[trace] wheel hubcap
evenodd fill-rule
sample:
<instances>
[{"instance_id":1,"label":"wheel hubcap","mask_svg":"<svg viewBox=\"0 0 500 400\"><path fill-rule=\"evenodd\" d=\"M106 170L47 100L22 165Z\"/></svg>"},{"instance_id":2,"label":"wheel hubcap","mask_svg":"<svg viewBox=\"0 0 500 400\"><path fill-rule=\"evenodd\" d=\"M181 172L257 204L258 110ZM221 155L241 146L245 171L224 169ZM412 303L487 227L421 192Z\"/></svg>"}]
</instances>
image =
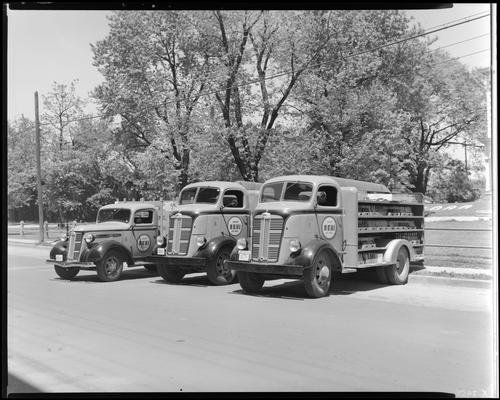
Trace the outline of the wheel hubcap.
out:
<instances>
[{"instance_id":1,"label":"wheel hubcap","mask_svg":"<svg viewBox=\"0 0 500 400\"><path fill-rule=\"evenodd\" d=\"M228 259L230 255L226 254L223 254L219 257L218 257L216 265L216 269L218 274L221 275L226 278L231 276L231 270L224 266L224 261Z\"/></svg>"},{"instance_id":2,"label":"wheel hubcap","mask_svg":"<svg viewBox=\"0 0 500 400\"><path fill-rule=\"evenodd\" d=\"M326 285L330 276L330 270L328 266L324 264L324 260L320 260L316 268L316 280L319 285L322 286Z\"/></svg>"},{"instance_id":3,"label":"wheel hubcap","mask_svg":"<svg viewBox=\"0 0 500 400\"><path fill-rule=\"evenodd\" d=\"M109 275L116 273L116 272L118 268L118 261L113 257L109 258L108 258L105 265L106 273Z\"/></svg>"}]
</instances>

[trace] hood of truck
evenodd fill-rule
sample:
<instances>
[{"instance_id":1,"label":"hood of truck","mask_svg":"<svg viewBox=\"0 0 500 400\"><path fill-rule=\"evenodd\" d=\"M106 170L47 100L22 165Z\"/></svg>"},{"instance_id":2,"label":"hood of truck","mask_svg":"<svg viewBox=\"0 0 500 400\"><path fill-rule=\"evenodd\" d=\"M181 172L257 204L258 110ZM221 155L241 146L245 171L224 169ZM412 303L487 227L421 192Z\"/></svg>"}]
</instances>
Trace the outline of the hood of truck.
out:
<instances>
[{"instance_id":1,"label":"hood of truck","mask_svg":"<svg viewBox=\"0 0 500 400\"><path fill-rule=\"evenodd\" d=\"M255 213L259 213L267 211L271 213L279 211L281 213L287 213L291 211L296 211L303 210L314 211L312 206L311 201L276 201L278 202L273 202L259 203L255 209Z\"/></svg>"},{"instance_id":2,"label":"hood of truck","mask_svg":"<svg viewBox=\"0 0 500 400\"><path fill-rule=\"evenodd\" d=\"M212 211L216 212L220 210L218 206L213 204L187 204L185 205L178 205L174 208L176 209L169 210L169 215L174 215L179 212L182 214L184 212L195 213L195 214L208 211Z\"/></svg>"},{"instance_id":3,"label":"hood of truck","mask_svg":"<svg viewBox=\"0 0 500 400\"><path fill-rule=\"evenodd\" d=\"M96 224L92 224L76 226L74 230L76 232L97 232L102 231L119 230L123 231L129 229L130 225L125 223L113 221L105 222Z\"/></svg>"}]
</instances>

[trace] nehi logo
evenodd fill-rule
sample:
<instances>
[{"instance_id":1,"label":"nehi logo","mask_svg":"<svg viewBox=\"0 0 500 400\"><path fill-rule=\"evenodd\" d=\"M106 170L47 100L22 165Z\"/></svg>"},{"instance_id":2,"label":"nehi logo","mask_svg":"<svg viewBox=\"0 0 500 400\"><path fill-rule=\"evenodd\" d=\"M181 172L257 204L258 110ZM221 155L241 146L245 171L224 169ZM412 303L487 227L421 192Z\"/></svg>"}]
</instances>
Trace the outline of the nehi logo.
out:
<instances>
[{"instance_id":1,"label":"nehi logo","mask_svg":"<svg viewBox=\"0 0 500 400\"><path fill-rule=\"evenodd\" d=\"M336 232L336 223L333 217L327 217L323 220L322 227L322 231L326 239L332 239L334 236Z\"/></svg>"},{"instance_id":2,"label":"nehi logo","mask_svg":"<svg viewBox=\"0 0 500 400\"><path fill-rule=\"evenodd\" d=\"M228 227L229 232L232 236L236 236L239 235L242 229L242 223L239 217L233 217L229 220Z\"/></svg>"},{"instance_id":3,"label":"nehi logo","mask_svg":"<svg viewBox=\"0 0 500 400\"><path fill-rule=\"evenodd\" d=\"M151 244L151 241L148 235L144 234L141 234L137 240L137 246L139 251L144 252L148 250Z\"/></svg>"}]
</instances>

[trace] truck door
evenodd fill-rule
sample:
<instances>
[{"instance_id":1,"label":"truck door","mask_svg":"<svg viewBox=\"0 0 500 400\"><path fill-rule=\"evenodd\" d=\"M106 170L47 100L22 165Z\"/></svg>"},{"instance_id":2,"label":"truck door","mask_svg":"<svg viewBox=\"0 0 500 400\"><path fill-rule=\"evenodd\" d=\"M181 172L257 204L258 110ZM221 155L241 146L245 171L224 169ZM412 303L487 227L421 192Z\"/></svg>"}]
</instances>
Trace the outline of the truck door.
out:
<instances>
[{"instance_id":1,"label":"truck door","mask_svg":"<svg viewBox=\"0 0 500 400\"><path fill-rule=\"evenodd\" d=\"M244 198L244 193L240 190L233 189L231 190L226 190L223 195L223 207L222 211L226 226L229 234L236 239L247 236L249 219L245 204L249 200Z\"/></svg>"},{"instance_id":2,"label":"truck door","mask_svg":"<svg viewBox=\"0 0 500 400\"><path fill-rule=\"evenodd\" d=\"M339 252L343 252L343 229L342 210L340 202L339 190L336 186L329 184L323 184L318 186L317 197L317 210L318 224L321 237L330 242L335 249Z\"/></svg>"},{"instance_id":3,"label":"truck door","mask_svg":"<svg viewBox=\"0 0 500 400\"><path fill-rule=\"evenodd\" d=\"M152 250L156 241L156 237L158 233L157 219L156 210L149 208L145 209L140 209L135 211L132 224L132 236L133 234L132 249L133 257L144 257L152 254Z\"/></svg>"}]
</instances>

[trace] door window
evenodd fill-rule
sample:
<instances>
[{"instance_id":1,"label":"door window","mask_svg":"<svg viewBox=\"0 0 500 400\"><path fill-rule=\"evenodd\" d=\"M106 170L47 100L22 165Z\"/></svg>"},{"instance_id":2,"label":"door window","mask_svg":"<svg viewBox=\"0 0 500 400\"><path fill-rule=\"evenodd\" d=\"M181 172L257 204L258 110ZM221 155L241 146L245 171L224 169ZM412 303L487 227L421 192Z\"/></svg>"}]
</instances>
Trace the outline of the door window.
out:
<instances>
[{"instance_id":1,"label":"door window","mask_svg":"<svg viewBox=\"0 0 500 400\"><path fill-rule=\"evenodd\" d=\"M134 223L139 225L144 224L149 224L153 223L153 210L139 210L135 212L134 217Z\"/></svg>"}]
</instances>

